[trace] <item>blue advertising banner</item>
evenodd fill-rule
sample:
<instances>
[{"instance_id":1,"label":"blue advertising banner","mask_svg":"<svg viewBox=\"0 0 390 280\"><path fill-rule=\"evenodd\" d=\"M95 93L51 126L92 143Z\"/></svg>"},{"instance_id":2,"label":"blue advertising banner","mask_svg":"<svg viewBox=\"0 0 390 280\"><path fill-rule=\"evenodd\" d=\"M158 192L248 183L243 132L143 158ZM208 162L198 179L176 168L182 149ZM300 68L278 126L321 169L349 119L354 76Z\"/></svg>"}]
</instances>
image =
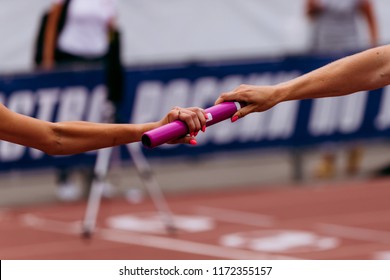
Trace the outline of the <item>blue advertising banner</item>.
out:
<instances>
[{"instance_id":1,"label":"blue advertising banner","mask_svg":"<svg viewBox=\"0 0 390 280\"><path fill-rule=\"evenodd\" d=\"M388 87L369 92L364 92L342 97L311 100L285 102L266 112L250 115L233 124L227 121L209 127L206 132L198 135L198 145L194 147L183 145L166 145L144 152L149 156L193 155L211 152L273 147L293 148L316 144L326 141L347 141L357 139L386 138L390 135L390 109L390 95ZM133 68L126 69L125 77L126 85L124 99L118 112L123 122L141 123L158 120L176 105L184 107L197 106L204 108L211 107L221 92L228 91L244 83L269 85L289 80L321 66L336 58L299 56L258 61L249 61L214 63L197 63L169 66ZM12 110L41 119L52 121L79 120L101 122L106 96L106 89L103 82L104 76L101 70L88 70L73 72L38 73L26 75L0 77L0 101ZM43 167L51 166L61 161L61 164L92 164L97 153L93 152L75 156L57 157L48 156L36 150L0 141L0 169ZM128 159L128 154L123 147L122 155L124 159Z\"/></svg>"},{"instance_id":2,"label":"blue advertising banner","mask_svg":"<svg viewBox=\"0 0 390 280\"><path fill-rule=\"evenodd\" d=\"M106 88L102 85L103 73L99 70L92 71L70 72L38 73L25 75L11 76L7 76L0 78L0 102L4 104L10 109L17 112L44 120L51 121L65 121L74 120L101 121L101 117L102 107L106 98ZM0 170L25 168L46 167L55 164L67 165L80 163L85 164L92 164L94 161L95 153L90 153L73 156L61 156L55 157L49 156L37 150L14 144L4 141L0 141Z\"/></svg>"}]
</instances>

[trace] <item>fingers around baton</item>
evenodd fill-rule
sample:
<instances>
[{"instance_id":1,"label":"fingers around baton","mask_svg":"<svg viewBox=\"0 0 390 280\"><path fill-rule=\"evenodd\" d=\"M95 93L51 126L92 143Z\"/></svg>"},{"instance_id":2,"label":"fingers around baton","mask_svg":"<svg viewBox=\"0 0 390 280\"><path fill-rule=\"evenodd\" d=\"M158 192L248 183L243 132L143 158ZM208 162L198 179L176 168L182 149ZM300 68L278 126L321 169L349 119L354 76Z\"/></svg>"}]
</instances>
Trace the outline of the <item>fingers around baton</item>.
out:
<instances>
[{"instance_id":1,"label":"fingers around baton","mask_svg":"<svg viewBox=\"0 0 390 280\"><path fill-rule=\"evenodd\" d=\"M190 110L186 109L180 109L181 113L179 117L179 119L186 123L188 127L191 136L192 135L193 135L200 130L200 123L198 119L197 118L197 114L194 112Z\"/></svg>"},{"instance_id":2,"label":"fingers around baton","mask_svg":"<svg viewBox=\"0 0 390 280\"><path fill-rule=\"evenodd\" d=\"M194 121L195 125L196 123L196 129L198 130L194 131L197 133L201 129L204 133L206 129L206 124L207 116L206 112L202 109L197 107L192 107L188 109L192 111L196 114ZM196 134L195 135L196 137Z\"/></svg>"}]
</instances>

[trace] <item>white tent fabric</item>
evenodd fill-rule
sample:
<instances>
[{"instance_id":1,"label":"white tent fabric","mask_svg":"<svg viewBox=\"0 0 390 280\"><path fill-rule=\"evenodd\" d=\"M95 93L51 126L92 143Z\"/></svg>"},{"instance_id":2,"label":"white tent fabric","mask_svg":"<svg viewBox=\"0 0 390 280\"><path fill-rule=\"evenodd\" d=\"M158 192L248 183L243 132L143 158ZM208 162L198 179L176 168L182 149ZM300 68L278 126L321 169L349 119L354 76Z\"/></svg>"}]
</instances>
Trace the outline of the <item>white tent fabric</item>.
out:
<instances>
[{"instance_id":1,"label":"white tent fabric","mask_svg":"<svg viewBox=\"0 0 390 280\"><path fill-rule=\"evenodd\" d=\"M123 33L123 60L126 65L137 64L219 59L269 56L303 52L307 49L308 37L310 33L310 25L304 14L304 0L284 0L137 0L119 0L119 25ZM0 73L27 71L31 69L34 38L36 34L41 14L50 4L50 0L0 0L0 36L2 40L0 46ZM374 0L375 7L379 20L381 42L390 42L390 32L385 27L390 25L390 18L386 16L390 11L390 0Z\"/></svg>"}]
</instances>

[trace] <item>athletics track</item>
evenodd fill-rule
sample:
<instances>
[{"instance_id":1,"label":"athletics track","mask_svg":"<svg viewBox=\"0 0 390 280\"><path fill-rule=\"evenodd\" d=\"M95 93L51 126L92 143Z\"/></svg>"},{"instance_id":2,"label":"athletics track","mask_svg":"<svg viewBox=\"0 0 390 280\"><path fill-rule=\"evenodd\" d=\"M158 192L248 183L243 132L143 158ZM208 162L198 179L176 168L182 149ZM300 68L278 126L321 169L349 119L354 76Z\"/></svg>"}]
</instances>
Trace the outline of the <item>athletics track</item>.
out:
<instances>
[{"instance_id":1,"label":"athletics track","mask_svg":"<svg viewBox=\"0 0 390 280\"><path fill-rule=\"evenodd\" d=\"M80 237L81 224L86 206L84 202L69 204L52 203L47 205L0 209L0 259L128 259L271 259L390 259L390 179L355 181L327 184L320 186L302 186L286 185L269 188L255 186L229 189L165 195L174 216L174 221L178 229L174 236L167 233L152 202L148 198L138 204L131 204L124 199L119 198L103 201L96 230L91 240L85 240Z\"/></svg>"}]
</instances>

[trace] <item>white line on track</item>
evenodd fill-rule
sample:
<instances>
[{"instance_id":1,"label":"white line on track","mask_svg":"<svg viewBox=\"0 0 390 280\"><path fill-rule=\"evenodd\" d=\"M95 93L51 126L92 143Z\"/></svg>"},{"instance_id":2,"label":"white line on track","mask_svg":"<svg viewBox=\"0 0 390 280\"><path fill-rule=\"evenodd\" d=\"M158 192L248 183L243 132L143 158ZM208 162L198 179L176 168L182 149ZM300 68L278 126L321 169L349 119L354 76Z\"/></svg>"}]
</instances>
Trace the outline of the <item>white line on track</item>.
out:
<instances>
[{"instance_id":1,"label":"white line on track","mask_svg":"<svg viewBox=\"0 0 390 280\"><path fill-rule=\"evenodd\" d=\"M262 253L245 250L235 249L214 245L184 240L180 240L171 238L137 234L138 233L119 232L121 231L104 229L99 232L105 241L106 240L129 244L149 247L180 252L206 256L227 259L247 260L251 259L266 260L276 260L280 259L285 260L294 258L286 256Z\"/></svg>"},{"instance_id":2,"label":"white line on track","mask_svg":"<svg viewBox=\"0 0 390 280\"><path fill-rule=\"evenodd\" d=\"M247 212L228 209L215 208L213 207L199 206L195 208L196 212L200 214L206 215L213 218L221 221L233 223L253 226L270 227L274 226L276 224L276 220L273 216L258 214Z\"/></svg>"},{"instance_id":3,"label":"white line on track","mask_svg":"<svg viewBox=\"0 0 390 280\"><path fill-rule=\"evenodd\" d=\"M93 237L94 238L100 238L104 240L121 243L167 250L218 258L225 259L259 259L274 260L281 259L285 260L294 258L287 256L263 253L246 250L225 247L209 244L158 236L149 235L110 229L101 229L97 229ZM21 221L23 225L39 230L67 234L80 234L81 230L81 227L77 228L76 225L79 223L69 222L64 222L49 220L37 217L30 214L22 217Z\"/></svg>"},{"instance_id":4,"label":"white line on track","mask_svg":"<svg viewBox=\"0 0 390 280\"><path fill-rule=\"evenodd\" d=\"M386 231L375 230L362 228L345 226L330 224L318 224L317 227L321 232L335 236L353 239L358 240L368 241L378 243L378 242L383 243L390 243L390 232Z\"/></svg>"},{"instance_id":5,"label":"white line on track","mask_svg":"<svg viewBox=\"0 0 390 280\"><path fill-rule=\"evenodd\" d=\"M32 214L26 214L20 217L20 219L21 223L26 226L47 231L59 233L72 234L81 234L81 227L82 223L80 221L72 222L66 222L51 220L46 219L38 217Z\"/></svg>"}]
</instances>

